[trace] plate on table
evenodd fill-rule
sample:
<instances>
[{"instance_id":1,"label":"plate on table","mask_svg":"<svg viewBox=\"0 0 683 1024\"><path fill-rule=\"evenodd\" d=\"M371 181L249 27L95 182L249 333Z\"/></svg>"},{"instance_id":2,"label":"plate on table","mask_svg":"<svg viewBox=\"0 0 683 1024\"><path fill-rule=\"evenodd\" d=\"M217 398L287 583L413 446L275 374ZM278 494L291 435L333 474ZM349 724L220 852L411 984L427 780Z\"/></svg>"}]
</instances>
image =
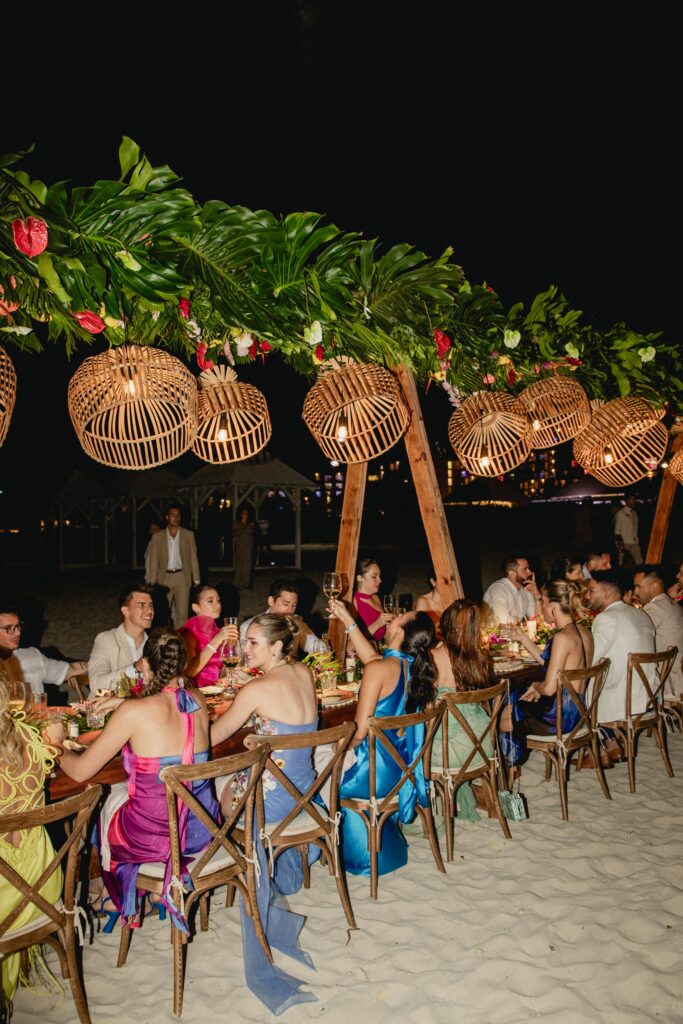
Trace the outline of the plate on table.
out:
<instances>
[{"instance_id":1,"label":"plate on table","mask_svg":"<svg viewBox=\"0 0 683 1024\"><path fill-rule=\"evenodd\" d=\"M66 750L79 753L85 750L87 746L73 739L68 738L63 741L62 745Z\"/></svg>"},{"instance_id":2,"label":"plate on table","mask_svg":"<svg viewBox=\"0 0 683 1024\"><path fill-rule=\"evenodd\" d=\"M80 734L77 742L81 745L88 745L91 743L102 733L103 729L98 729L90 730Z\"/></svg>"},{"instance_id":3,"label":"plate on table","mask_svg":"<svg viewBox=\"0 0 683 1024\"><path fill-rule=\"evenodd\" d=\"M224 688L216 685L208 685L200 688L202 694L206 696L212 696L222 694L225 692Z\"/></svg>"},{"instance_id":4,"label":"plate on table","mask_svg":"<svg viewBox=\"0 0 683 1024\"><path fill-rule=\"evenodd\" d=\"M352 695L357 695L359 691L360 684L357 680L352 682L341 683L337 686L340 693Z\"/></svg>"}]
</instances>

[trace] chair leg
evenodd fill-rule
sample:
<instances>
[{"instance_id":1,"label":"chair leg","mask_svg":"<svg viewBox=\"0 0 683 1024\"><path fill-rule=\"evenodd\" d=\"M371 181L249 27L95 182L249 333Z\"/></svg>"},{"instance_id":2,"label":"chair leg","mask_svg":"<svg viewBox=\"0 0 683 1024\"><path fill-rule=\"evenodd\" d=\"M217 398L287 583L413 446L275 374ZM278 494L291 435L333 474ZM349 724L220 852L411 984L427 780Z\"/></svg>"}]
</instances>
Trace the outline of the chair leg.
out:
<instances>
[{"instance_id":1,"label":"chair leg","mask_svg":"<svg viewBox=\"0 0 683 1024\"><path fill-rule=\"evenodd\" d=\"M512 838L508 823L502 811L497 788L495 768L491 767L490 778L482 776L482 783L488 787L488 793L491 805L495 813L505 837L508 839Z\"/></svg>"},{"instance_id":2,"label":"chair leg","mask_svg":"<svg viewBox=\"0 0 683 1024\"><path fill-rule=\"evenodd\" d=\"M182 1012L184 985L185 959L187 944L183 940L183 934L176 928L172 928L173 956L174 992L174 1013L177 1017L181 1016Z\"/></svg>"},{"instance_id":3,"label":"chair leg","mask_svg":"<svg viewBox=\"0 0 683 1024\"><path fill-rule=\"evenodd\" d=\"M606 781L600 753L599 745L597 736L594 733L591 738L591 748L595 769L603 794L607 800L611 800L611 795ZM581 748L579 755L581 764L585 748Z\"/></svg>"},{"instance_id":4,"label":"chair leg","mask_svg":"<svg viewBox=\"0 0 683 1024\"><path fill-rule=\"evenodd\" d=\"M207 931L209 926L209 893L204 893L200 898L199 908L200 912L200 928L202 932Z\"/></svg>"},{"instance_id":5,"label":"chair leg","mask_svg":"<svg viewBox=\"0 0 683 1024\"><path fill-rule=\"evenodd\" d=\"M545 777L544 781L547 782L551 781L552 775L552 763L551 759L547 753L545 756Z\"/></svg>"},{"instance_id":6,"label":"chair leg","mask_svg":"<svg viewBox=\"0 0 683 1024\"><path fill-rule=\"evenodd\" d=\"M68 965L70 985L79 1020L83 1024L91 1024L91 1019L88 1008L87 999L82 981L76 954L74 928L67 928L65 939L66 954Z\"/></svg>"},{"instance_id":7,"label":"chair leg","mask_svg":"<svg viewBox=\"0 0 683 1024\"><path fill-rule=\"evenodd\" d=\"M226 901L226 907L229 908L233 906L235 898L236 892L236 887L230 883L227 884Z\"/></svg>"},{"instance_id":8,"label":"chair leg","mask_svg":"<svg viewBox=\"0 0 683 1024\"><path fill-rule=\"evenodd\" d=\"M377 900L378 884L378 826L371 824L369 830L368 838L370 863L370 889L371 899Z\"/></svg>"},{"instance_id":9,"label":"chair leg","mask_svg":"<svg viewBox=\"0 0 683 1024\"><path fill-rule=\"evenodd\" d=\"M567 767L563 767L557 760L555 767L559 785L561 810L563 820L568 820L567 782Z\"/></svg>"},{"instance_id":10,"label":"chair leg","mask_svg":"<svg viewBox=\"0 0 683 1024\"><path fill-rule=\"evenodd\" d=\"M346 875L343 863L341 861L341 851L338 850L339 860L339 865L335 873L335 879L340 899L348 924L351 929L356 929L357 927L348 890Z\"/></svg>"},{"instance_id":11,"label":"chair leg","mask_svg":"<svg viewBox=\"0 0 683 1024\"><path fill-rule=\"evenodd\" d=\"M658 740L658 746L663 759L666 770L669 777L675 777L670 760L667 741L666 730L664 726L664 719L660 716L656 732Z\"/></svg>"},{"instance_id":12,"label":"chair leg","mask_svg":"<svg viewBox=\"0 0 683 1024\"><path fill-rule=\"evenodd\" d=\"M628 769L629 787L631 793L635 793L636 789L635 778L635 738L632 734L627 736L626 741L626 753Z\"/></svg>"},{"instance_id":13,"label":"chair leg","mask_svg":"<svg viewBox=\"0 0 683 1024\"><path fill-rule=\"evenodd\" d=\"M128 925L124 925L121 930L121 935L120 940L118 957L116 966L119 968L125 965L132 937L132 928Z\"/></svg>"},{"instance_id":14,"label":"chair leg","mask_svg":"<svg viewBox=\"0 0 683 1024\"><path fill-rule=\"evenodd\" d=\"M59 939L53 935L48 937L44 940L46 944L50 945L57 953L60 961L60 965L62 976L66 980L69 976L69 968L65 950L63 943L59 941ZM24 973L28 973L28 950L26 950L26 969L24 970L22 960L22 969Z\"/></svg>"},{"instance_id":15,"label":"chair leg","mask_svg":"<svg viewBox=\"0 0 683 1024\"><path fill-rule=\"evenodd\" d=\"M308 844L303 844L298 847L301 860L303 880L303 889L310 889L310 866L308 860Z\"/></svg>"}]
</instances>

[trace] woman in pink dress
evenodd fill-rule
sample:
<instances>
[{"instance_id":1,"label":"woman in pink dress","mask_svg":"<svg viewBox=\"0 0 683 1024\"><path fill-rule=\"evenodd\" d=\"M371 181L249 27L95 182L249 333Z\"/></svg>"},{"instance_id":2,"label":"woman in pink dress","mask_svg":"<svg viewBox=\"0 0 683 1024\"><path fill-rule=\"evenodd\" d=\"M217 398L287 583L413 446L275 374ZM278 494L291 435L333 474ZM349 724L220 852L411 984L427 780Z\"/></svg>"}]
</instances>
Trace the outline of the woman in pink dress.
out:
<instances>
[{"instance_id":1,"label":"woman in pink dress","mask_svg":"<svg viewBox=\"0 0 683 1024\"><path fill-rule=\"evenodd\" d=\"M357 588L353 596L353 603L363 624L363 630L370 640L379 641L384 639L386 624L393 619L391 615L383 612L378 593L381 583L381 571L379 565L374 559L367 558L359 561L356 573Z\"/></svg>"},{"instance_id":2,"label":"woman in pink dress","mask_svg":"<svg viewBox=\"0 0 683 1024\"><path fill-rule=\"evenodd\" d=\"M221 614L221 599L216 589L206 584L197 584L190 593L191 610L195 613L178 629L185 643L188 659L185 673L190 683L200 688L209 685L215 685L221 670L221 647L226 641L237 643L239 636L238 626L234 625L218 627L215 620L219 619Z\"/></svg>"}]
</instances>

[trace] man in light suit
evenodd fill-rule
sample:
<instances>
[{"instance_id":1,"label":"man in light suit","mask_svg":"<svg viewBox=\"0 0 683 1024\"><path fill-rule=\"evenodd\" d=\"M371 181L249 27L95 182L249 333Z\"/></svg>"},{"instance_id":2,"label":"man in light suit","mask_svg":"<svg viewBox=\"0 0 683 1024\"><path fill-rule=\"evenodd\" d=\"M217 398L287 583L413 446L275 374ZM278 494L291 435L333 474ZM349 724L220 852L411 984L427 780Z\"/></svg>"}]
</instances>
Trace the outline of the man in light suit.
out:
<instances>
[{"instance_id":1,"label":"man in light suit","mask_svg":"<svg viewBox=\"0 0 683 1024\"><path fill-rule=\"evenodd\" d=\"M151 537L149 548L148 583L161 585L167 589L169 606L173 623L176 628L183 624L187 619L190 586L200 583L200 577L194 533L181 527L181 510L178 504L172 504L167 508L166 515L167 527Z\"/></svg>"},{"instance_id":2,"label":"man in light suit","mask_svg":"<svg viewBox=\"0 0 683 1024\"><path fill-rule=\"evenodd\" d=\"M96 636L88 664L88 670L91 695L95 695L99 689L116 690L120 675L125 674L133 680L142 672L142 653L154 616L154 610L151 587L141 584L128 586L120 592L120 608L123 621L118 627L102 632Z\"/></svg>"},{"instance_id":3,"label":"man in light suit","mask_svg":"<svg viewBox=\"0 0 683 1024\"><path fill-rule=\"evenodd\" d=\"M657 566L643 566L642 570L634 574L634 588L636 596L642 604L643 610L651 620L655 629L655 647L657 652L665 651L669 647L676 647L678 651L666 685L667 692L677 695L683 694L683 607L669 597L666 592L662 578Z\"/></svg>"},{"instance_id":4,"label":"man in light suit","mask_svg":"<svg viewBox=\"0 0 683 1024\"><path fill-rule=\"evenodd\" d=\"M626 715L627 669L628 656L632 653L655 653L655 632L651 621L644 612L624 603L622 587L618 573L610 570L594 573L586 588L590 609L599 613L593 623L594 654L592 659L595 665L601 658L608 658L610 662L598 707L598 723L606 723L624 719ZM647 705L647 695L638 675L634 670L632 677L632 713L636 714L644 711ZM643 668L652 686L655 677L654 666L648 665ZM589 702L592 694L592 682L587 693Z\"/></svg>"}]
</instances>

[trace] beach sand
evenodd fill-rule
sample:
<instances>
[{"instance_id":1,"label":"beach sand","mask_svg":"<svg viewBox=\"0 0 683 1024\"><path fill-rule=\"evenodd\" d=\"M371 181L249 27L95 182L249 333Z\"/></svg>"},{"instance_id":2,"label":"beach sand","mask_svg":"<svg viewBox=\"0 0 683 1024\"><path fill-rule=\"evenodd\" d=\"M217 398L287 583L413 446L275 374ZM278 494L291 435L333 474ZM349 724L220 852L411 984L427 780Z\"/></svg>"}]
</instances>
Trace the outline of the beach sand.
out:
<instances>
[{"instance_id":1,"label":"beach sand","mask_svg":"<svg viewBox=\"0 0 683 1024\"><path fill-rule=\"evenodd\" d=\"M670 750L676 778L668 779L653 739L643 738L637 764L637 794L629 795L625 764L606 772L613 800L604 800L593 771L572 776L569 791L570 822L561 821L557 783L543 783L541 755L533 755L521 779L531 812L530 820L511 824L513 841L505 841L497 821L456 824L456 854L444 877L436 871L426 840L412 835L408 867L380 879L378 902L371 902L367 878L348 878L359 930L348 935L333 879L318 865L312 871L311 888L290 898L290 907L308 916L301 944L312 955L316 971L280 957L281 966L305 980L319 1002L293 1007L281 1018L291 1024L320 1019L333 1024L386 1022L496 1024L541 1020L564 1024L635 1024L683 1021L683 734L670 736ZM92 1022L128 1020L156 1024L173 1020L171 958L167 926L152 918L134 935L127 966L114 969L119 934L97 935L83 957ZM273 1021L273 1017L247 989L244 981L238 911L225 909L223 889L212 900L209 932L197 934L189 948L183 1019L188 1024L210 1020ZM76 1016L68 987L60 1006L40 992L20 991L16 997L15 1024L72 1024Z\"/></svg>"}]
</instances>

